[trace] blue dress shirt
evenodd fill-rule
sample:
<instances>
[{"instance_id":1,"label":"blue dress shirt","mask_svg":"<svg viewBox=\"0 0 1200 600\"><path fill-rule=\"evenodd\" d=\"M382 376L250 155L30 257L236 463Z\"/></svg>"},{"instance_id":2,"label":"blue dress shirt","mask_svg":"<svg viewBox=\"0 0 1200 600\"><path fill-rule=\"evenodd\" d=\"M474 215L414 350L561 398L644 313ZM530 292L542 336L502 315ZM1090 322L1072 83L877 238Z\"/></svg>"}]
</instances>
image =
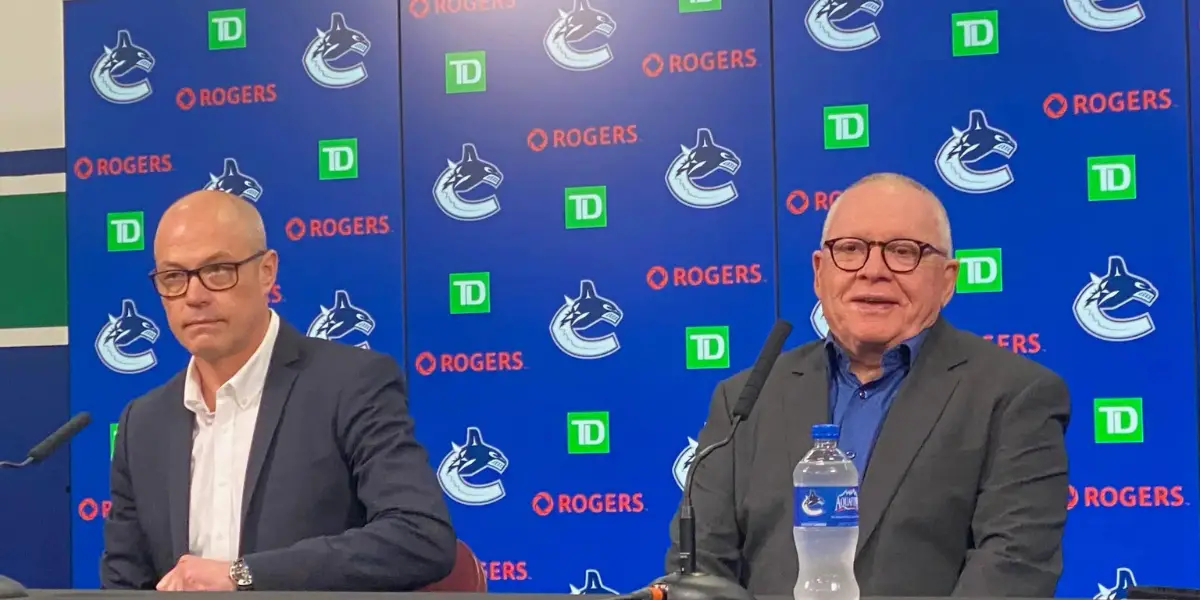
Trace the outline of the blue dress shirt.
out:
<instances>
[{"instance_id":1,"label":"blue dress shirt","mask_svg":"<svg viewBox=\"0 0 1200 600\"><path fill-rule=\"evenodd\" d=\"M877 380L864 384L849 370L850 362L845 351L829 336L826 341L826 349L830 361L829 376L829 412L833 423L840 426L839 447L854 463L859 475L860 484L865 474L870 455L882 424L899 388L909 371L927 331L923 331L886 351L882 357L882 374Z\"/></svg>"}]
</instances>

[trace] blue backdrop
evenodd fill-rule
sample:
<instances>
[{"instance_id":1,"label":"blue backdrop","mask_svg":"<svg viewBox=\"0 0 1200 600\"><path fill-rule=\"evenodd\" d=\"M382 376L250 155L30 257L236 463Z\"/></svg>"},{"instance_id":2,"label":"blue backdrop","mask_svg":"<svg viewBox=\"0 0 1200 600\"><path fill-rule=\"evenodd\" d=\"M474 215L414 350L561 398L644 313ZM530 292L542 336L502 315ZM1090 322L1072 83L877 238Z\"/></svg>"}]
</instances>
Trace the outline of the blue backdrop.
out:
<instances>
[{"instance_id":1,"label":"blue backdrop","mask_svg":"<svg viewBox=\"0 0 1200 600\"><path fill-rule=\"evenodd\" d=\"M1194 586L1198 557L1195 303L1187 42L1190 5L1180 2L979 0L925 0L919 3L790 1L448 0L302 0L282 11L266 0L155 5L129 0L78 0L65 6L72 411L90 410L98 421L71 448L74 584L95 586L112 423L128 401L164 381L186 364L149 281L154 223L171 200L205 185L255 200L283 264L274 306L289 322L322 336L322 310L349 303L366 316L342 341L390 353L406 365L418 431L435 467L464 444L488 444L500 457L478 474L438 470L457 531L482 558L494 591L628 592L660 573L682 472L717 381L749 365L777 315L799 324L789 345L815 340L824 325L811 286L810 258L827 208L848 183L873 171L899 171L926 183L947 204L964 273L947 314L953 322L1055 369L1067 379L1073 395L1070 514L1060 595L1108 594L1122 573L1148 581ZM1141 286L1095 310L1080 300L1122 277ZM1126 420L1107 430L1100 406L1120 406ZM600 318L572 320L582 306Z\"/></svg>"}]
</instances>

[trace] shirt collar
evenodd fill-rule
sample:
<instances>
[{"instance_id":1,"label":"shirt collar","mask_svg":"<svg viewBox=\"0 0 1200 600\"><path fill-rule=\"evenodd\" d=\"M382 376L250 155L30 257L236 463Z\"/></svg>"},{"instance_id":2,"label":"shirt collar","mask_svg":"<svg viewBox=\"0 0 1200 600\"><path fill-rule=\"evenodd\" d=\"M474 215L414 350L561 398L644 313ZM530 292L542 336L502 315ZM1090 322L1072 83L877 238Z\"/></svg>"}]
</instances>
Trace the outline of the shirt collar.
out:
<instances>
[{"instance_id":1,"label":"shirt collar","mask_svg":"<svg viewBox=\"0 0 1200 600\"><path fill-rule=\"evenodd\" d=\"M890 371L899 367L910 367L930 329L926 328L915 335L890 348L884 352L881 362L884 371ZM849 369L849 360L846 350L834 339L832 332L825 338L825 346L833 373L840 372Z\"/></svg>"},{"instance_id":2,"label":"shirt collar","mask_svg":"<svg viewBox=\"0 0 1200 600\"><path fill-rule=\"evenodd\" d=\"M216 391L229 390L239 408L246 409L258 402L261 396L279 328L279 316L271 309L271 316L267 332L259 346L244 365L223 385ZM195 357L189 360L185 379L184 396L184 404L187 409L199 415L209 414L208 408L204 403L199 381L199 375L195 369Z\"/></svg>"}]
</instances>

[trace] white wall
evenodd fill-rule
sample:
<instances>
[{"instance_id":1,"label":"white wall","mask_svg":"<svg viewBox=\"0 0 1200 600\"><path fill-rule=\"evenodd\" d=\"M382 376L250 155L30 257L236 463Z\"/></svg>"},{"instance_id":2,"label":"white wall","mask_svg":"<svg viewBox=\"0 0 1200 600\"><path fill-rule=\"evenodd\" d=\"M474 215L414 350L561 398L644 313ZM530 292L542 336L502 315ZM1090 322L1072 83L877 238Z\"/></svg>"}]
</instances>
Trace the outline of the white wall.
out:
<instances>
[{"instance_id":1,"label":"white wall","mask_svg":"<svg viewBox=\"0 0 1200 600\"><path fill-rule=\"evenodd\" d=\"M59 0L0 0L0 23L6 24L4 34L0 38L0 62L6 75L0 79L0 153L5 151L64 147L63 6Z\"/></svg>"}]
</instances>

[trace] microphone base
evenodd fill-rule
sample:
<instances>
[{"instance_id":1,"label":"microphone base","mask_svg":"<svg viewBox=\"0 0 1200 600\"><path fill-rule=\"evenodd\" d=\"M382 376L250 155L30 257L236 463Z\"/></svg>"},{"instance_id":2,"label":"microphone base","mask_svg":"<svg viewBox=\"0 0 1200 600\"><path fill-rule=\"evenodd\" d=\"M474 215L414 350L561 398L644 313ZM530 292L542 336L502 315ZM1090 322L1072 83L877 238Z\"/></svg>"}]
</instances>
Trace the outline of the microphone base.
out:
<instances>
[{"instance_id":1,"label":"microphone base","mask_svg":"<svg viewBox=\"0 0 1200 600\"><path fill-rule=\"evenodd\" d=\"M666 588L666 600L756 600L750 592L733 581L722 577L701 573L687 573L677 572L662 577L654 581L651 585L660 585Z\"/></svg>"},{"instance_id":2,"label":"microphone base","mask_svg":"<svg viewBox=\"0 0 1200 600\"><path fill-rule=\"evenodd\" d=\"M27 598L28 594L23 586L15 581L0 574L0 599L7 599Z\"/></svg>"}]
</instances>

